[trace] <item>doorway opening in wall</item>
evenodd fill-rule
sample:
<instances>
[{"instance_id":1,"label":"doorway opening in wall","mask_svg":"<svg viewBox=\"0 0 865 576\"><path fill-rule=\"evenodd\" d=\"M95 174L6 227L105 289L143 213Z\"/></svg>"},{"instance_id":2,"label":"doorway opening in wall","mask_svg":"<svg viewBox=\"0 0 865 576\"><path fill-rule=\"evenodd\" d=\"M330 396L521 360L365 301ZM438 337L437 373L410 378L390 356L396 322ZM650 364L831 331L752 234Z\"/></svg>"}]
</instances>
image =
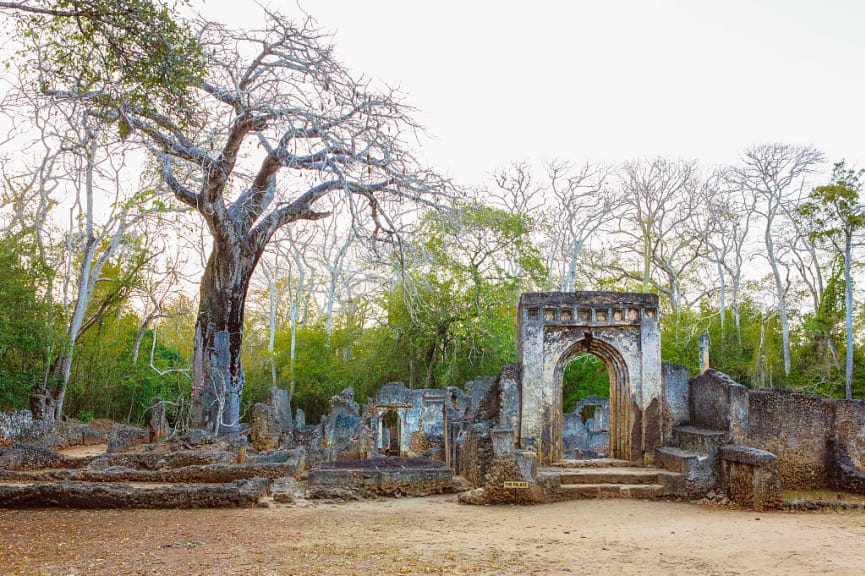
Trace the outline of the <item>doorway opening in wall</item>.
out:
<instances>
[{"instance_id":1,"label":"doorway opening in wall","mask_svg":"<svg viewBox=\"0 0 865 576\"><path fill-rule=\"evenodd\" d=\"M380 450L387 456L400 456L400 421L399 416L395 410L391 409L383 414L381 422Z\"/></svg>"},{"instance_id":2,"label":"doorway opening in wall","mask_svg":"<svg viewBox=\"0 0 865 576\"><path fill-rule=\"evenodd\" d=\"M606 366L600 358L590 352L583 352L572 358L565 368L562 379L563 449L565 459L589 459L610 457L610 377Z\"/></svg>"}]
</instances>

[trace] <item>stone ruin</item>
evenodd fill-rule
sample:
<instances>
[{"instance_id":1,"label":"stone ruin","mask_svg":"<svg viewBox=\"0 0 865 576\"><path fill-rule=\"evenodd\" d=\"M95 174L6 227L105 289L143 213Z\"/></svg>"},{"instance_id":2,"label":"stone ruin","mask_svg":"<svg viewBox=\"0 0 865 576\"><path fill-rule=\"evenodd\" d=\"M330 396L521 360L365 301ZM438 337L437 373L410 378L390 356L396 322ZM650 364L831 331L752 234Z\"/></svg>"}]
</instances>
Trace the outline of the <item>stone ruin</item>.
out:
<instances>
[{"instance_id":1,"label":"stone ruin","mask_svg":"<svg viewBox=\"0 0 865 576\"><path fill-rule=\"evenodd\" d=\"M397 381L385 385L361 407L350 388L331 398L327 414L316 424L308 424L302 410L292 411L287 391L271 388L267 402L253 406L250 425L240 432L214 439L198 430L182 436L166 435L164 408L155 403L149 432L113 424L103 428L62 423L55 432L39 429L24 412L0 417L0 500L11 506L35 505L181 507L253 505L268 493L283 503L299 497L344 499L388 495L420 495L461 491L460 500L469 503L534 503L586 497L699 498L714 494L755 509L801 505L782 502L782 491L825 487L865 495L865 402L821 398L778 390L750 390L709 368L693 379L684 367L661 363L657 296L646 294L579 292L526 294L521 298L518 319L520 364L505 367L498 376L474 379L462 389L412 389ZM610 381L610 398L584 397L570 413L562 411L562 380L566 364L584 352L594 354L606 365ZM64 456L60 448L87 443L106 443L106 454L75 458ZM127 483L177 483L157 490L135 488Z\"/></svg>"}]
</instances>

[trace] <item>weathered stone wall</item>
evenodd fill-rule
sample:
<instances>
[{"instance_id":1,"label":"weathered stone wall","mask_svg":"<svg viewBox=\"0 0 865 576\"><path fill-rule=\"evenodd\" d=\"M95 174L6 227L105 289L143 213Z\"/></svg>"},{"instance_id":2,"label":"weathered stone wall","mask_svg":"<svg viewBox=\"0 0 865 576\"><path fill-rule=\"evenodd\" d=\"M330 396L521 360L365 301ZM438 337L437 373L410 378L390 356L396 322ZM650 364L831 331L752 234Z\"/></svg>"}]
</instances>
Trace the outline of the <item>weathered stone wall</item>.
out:
<instances>
[{"instance_id":1,"label":"weathered stone wall","mask_svg":"<svg viewBox=\"0 0 865 576\"><path fill-rule=\"evenodd\" d=\"M49 502L51 506L88 509L105 508L171 508L175 509L229 507L252 507L267 493L269 481L263 478L254 478L220 485L196 485L143 488L122 484L104 484L80 482L62 482L26 485L0 485L0 506L10 508L44 507Z\"/></svg>"},{"instance_id":2,"label":"weathered stone wall","mask_svg":"<svg viewBox=\"0 0 865 576\"><path fill-rule=\"evenodd\" d=\"M464 434L458 449L459 474L475 486L483 486L486 482L486 475L495 458L491 436L488 427L481 426L470 426Z\"/></svg>"},{"instance_id":3,"label":"weathered stone wall","mask_svg":"<svg viewBox=\"0 0 865 576\"><path fill-rule=\"evenodd\" d=\"M833 467L838 458L833 456L830 446L832 438L839 438L850 465L862 471L862 456L865 449L865 400L839 400L775 389L750 390L736 383L724 374L713 370L709 371L690 381L690 408L692 425L704 428L729 432L733 443L771 452L777 456L777 471L783 489L804 489L824 487L832 484Z\"/></svg>"},{"instance_id":4,"label":"weathered stone wall","mask_svg":"<svg viewBox=\"0 0 865 576\"><path fill-rule=\"evenodd\" d=\"M723 488L731 500L741 505L757 510L773 509L781 507L782 501L781 483L777 470L778 459L775 454L748 446L728 445L720 448Z\"/></svg>"},{"instance_id":5,"label":"weathered stone wall","mask_svg":"<svg viewBox=\"0 0 865 576\"><path fill-rule=\"evenodd\" d=\"M673 427L690 423L689 402L689 385L690 375L686 367L679 365L667 363L663 363L664 399L663 432L665 445L671 441Z\"/></svg>"},{"instance_id":6,"label":"weathered stone wall","mask_svg":"<svg viewBox=\"0 0 865 576\"><path fill-rule=\"evenodd\" d=\"M726 375L711 368L699 376L689 381L689 402L690 424L698 428L722 431L730 433L734 443L745 443L744 428L747 417L748 389L737 383Z\"/></svg>"},{"instance_id":7,"label":"weathered stone wall","mask_svg":"<svg viewBox=\"0 0 865 576\"><path fill-rule=\"evenodd\" d=\"M399 421L398 434L398 443L400 456L433 458L444 462L447 458L446 424L449 405L455 398L453 390L419 389L410 389L400 382L391 382L382 387L375 397L369 399L364 410L364 421L370 430L372 450L382 450L386 448L388 431L383 426L382 419L387 412L392 411L397 415ZM468 399L463 396L464 407Z\"/></svg>"},{"instance_id":8,"label":"weathered stone wall","mask_svg":"<svg viewBox=\"0 0 865 576\"><path fill-rule=\"evenodd\" d=\"M748 393L749 415L747 429L746 444L771 452L778 456L778 472L785 488L816 488L826 485L826 452L828 439L835 435L834 416L836 401L811 395L798 394L779 390L759 390Z\"/></svg>"},{"instance_id":9,"label":"weathered stone wall","mask_svg":"<svg viewBox=\"0 0 865 576\"><path fill-rule=\"evenodd\" d=\"M865 470L851 459L848 450L848 444L837 438L832 438L829 442L827 452L827 461L826 466L829 486L835 489L854 493L865 494Z\"/></svg>"},{"instance_id":10,"label":"weathered stone wall","mask_svg":"<svg viewBox=\"0 0 865 576\"><path fill-rule=\"evenodd\" d=\"M499 427L504 428L511 428L514 432L514 441L518 442L520 411L521 400L520 395L520 366L513 364L504 367L499 377L500 402L499 411Z\"/></svg>"},{"instance_id":11,"label":"weathered stone wall","mask_svg":"<svg viewBox=\"0 0 865 576\"><path fill-rule=\"evenodd\" d=\"M498 426L499 420L500 390L500 380L495 378L481 378L467 383L467 395L472 398L462 419L464 423L464 432L457 442L458 473L475 486L485 485L487 473L495 458L492 430Z\"/></svg>"},{"instance_id":12,"label":"weathered stone wall","mask_svg":"<svg viewBox=\"0 0 865 576\"><path fill-rule=\"evenodd\" d=\"M19 411L4 413L0 413L0 445L7 444L16 440L33 435L39 427L39 423L33 421L32 414L28 409Z\"/></svg>"},{"instance_id":13,"label":"weathered stone wall","mask_svg":"<svg viewBox=\"0 0 865 576\"><path fill-rule=\"evenodd\" d=\"M572 412L563 414L563 433L564 455L566 459L586 459L606 457L609 455L609 431L610 403L609 398L598 398L593 395L577 402Z\"/></svg>"},{"instance_id":14,"label":"weathered stone wall","mask_svg":"<svg viewBox=\"0 0 865 576\"><path fill-rule=\"evenodd\" d=\"M865 400L837 400L835 408L835 435L845 444L849 459L859 468L865 470Z\"/></svg>"},{"instance_id":15,"label":"weathered stone wall","mask_svg":"<svg viewBox=\"0 0 865 576\"><path fill-rule=\"evenodd\" d=\"M366 447L363 441L366 435L361 432L361 419L359 405L355 402L353 389L347 388L338 395L334 396L330 399L329 412L322 420L323 436L322 446L333 451L337 459L351 459L364 457L366 453Z\"/></svg>"},{"instance_id":16,"label":"weathered stone wall","mask_svg":"<svg viewBox=\"0 0 865 576\"><path fill-rule=\"evenodd\" d=\"M384 458L372 459L349 461L322 464L310 470L308 477L309 488L306 496L313 498L373 497L397 495L420 496L453 492L453 471L440 461L421 459L404 459L398 464Z\"/></svg>"}]
</instances>

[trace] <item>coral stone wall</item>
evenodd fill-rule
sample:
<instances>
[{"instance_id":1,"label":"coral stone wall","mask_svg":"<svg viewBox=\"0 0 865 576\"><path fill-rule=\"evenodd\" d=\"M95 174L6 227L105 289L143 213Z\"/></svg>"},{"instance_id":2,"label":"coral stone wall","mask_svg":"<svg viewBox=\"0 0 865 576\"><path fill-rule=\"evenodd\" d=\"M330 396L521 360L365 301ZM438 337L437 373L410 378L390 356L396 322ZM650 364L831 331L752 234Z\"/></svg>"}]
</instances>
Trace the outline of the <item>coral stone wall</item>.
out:
<instances>
[{"instance_id":1,"label":"coral stone wall","mask_svg":"<svg viewBox=\"0 0 865 576\"><path fill-rule=\"evenodd\" d=\"M814 488L826 485L826 453L828 440L835 435L834 415L837 401L825 398L776 390L759 390L748 393L749 416L747 434L747 444L774 453L778 458L778 472L785 488Z\"/></svg>"},{"instance_id":2,"label":"coral stone wall","mask_svg":"<svg viewBox=\"0 0 865 576\"><path fill-rule=\"evenodd\" d=\"M733 443L745 445L776 454L778 474L784 489L804 489L824 487L831 484L832 471L827 468L837 465L828 446L834 437L842 442L854 465L861 469L865 452L865 400L845 401L775 389L749 390L720 372L709 370L702 375L689 381L689 402L692 425L708 429L728 432Z\"/></svg>"}]
</instances>

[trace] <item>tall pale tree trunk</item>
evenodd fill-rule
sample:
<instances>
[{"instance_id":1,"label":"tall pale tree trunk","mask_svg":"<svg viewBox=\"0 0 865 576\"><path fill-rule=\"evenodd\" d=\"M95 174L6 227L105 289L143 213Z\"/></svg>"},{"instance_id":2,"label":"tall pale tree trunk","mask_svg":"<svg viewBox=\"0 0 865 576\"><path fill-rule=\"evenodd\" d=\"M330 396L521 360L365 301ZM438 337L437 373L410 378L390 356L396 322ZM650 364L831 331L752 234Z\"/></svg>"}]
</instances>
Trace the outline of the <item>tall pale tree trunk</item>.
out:
<instances>
[{"instance_id":1,"label":"tall pale tree trunk","mask_svg":"<svg viewBox=\"0 0 865 576\"><path fill-rule=\"evenodd\" d=\"M767 250L767 256L772 270L775 288L779 318L781 323L783 356L783 360L785 376L789 376L791 370L790 337L789 324L785 299L785 291L780 270L774 250L774 241L771 231L771 220L768 220L765 235L765 242Z\"/></svg>"},{"instance_id":2,"label":"tall pale tree trunk","mask_svg":"<svg viewBox=\"0 0 865 576\"><path fill-rule=\"evenodd\" d=\"M852 385L854 362L853 354L854 350L853 325L853 290L852 267L852 238L849 233L845 238L844 265L845 291L845 321L846 343L845 394L847 400L852 399Z\"/></svg>"}]
</instances>

